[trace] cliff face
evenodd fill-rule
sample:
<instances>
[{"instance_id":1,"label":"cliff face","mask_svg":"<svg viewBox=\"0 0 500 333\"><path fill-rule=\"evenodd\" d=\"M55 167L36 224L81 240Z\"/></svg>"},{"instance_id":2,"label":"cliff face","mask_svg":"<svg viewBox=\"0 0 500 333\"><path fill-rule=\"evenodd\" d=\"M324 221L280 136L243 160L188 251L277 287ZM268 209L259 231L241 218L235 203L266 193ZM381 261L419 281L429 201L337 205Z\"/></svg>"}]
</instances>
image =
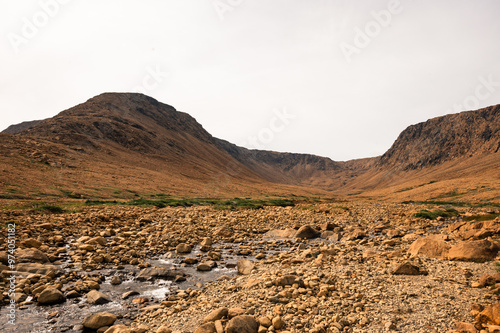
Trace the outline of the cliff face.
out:
<instances>
[{"instance_id":1,"label":"cliff face","mask_svg":"<svg viewBox=\"0 0 500 333\"><path fill-rule=\"evenodd\" d=\"M393 145L380 159L377 165L386 168L395 168L403 170L414 170L437 165L455 159L499 152L500 146L500 105L495 105L481 110L464 112L431 119L425 122L411 126L403 131Z\"/></svg>"}]
</instances>

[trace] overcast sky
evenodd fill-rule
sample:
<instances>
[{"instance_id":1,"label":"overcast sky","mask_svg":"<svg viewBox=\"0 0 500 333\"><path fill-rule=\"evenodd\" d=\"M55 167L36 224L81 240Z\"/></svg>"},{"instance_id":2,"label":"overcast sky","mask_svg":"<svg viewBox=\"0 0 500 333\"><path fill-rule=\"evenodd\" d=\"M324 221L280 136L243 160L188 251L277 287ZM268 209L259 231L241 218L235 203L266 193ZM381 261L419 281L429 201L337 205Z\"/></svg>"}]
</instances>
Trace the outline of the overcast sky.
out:
<instances>
[{"instance_id":1,"label":"overcast sky","mask_svg":"<svg viewBox=\"0 0 500 333\"><path fill-rule=\"evenodd\" d=\"M0 27L2 34L0 45L0 129L23 121L47 118L103 92L140 91L193 116L214 136L251 148L315 154L339 160L376 156L384 153L407 126L438 116L500 103L500 2L496 0L445 1L259 0L64 0L21 1L1 0Z\"/></svg>"}]
</instances>

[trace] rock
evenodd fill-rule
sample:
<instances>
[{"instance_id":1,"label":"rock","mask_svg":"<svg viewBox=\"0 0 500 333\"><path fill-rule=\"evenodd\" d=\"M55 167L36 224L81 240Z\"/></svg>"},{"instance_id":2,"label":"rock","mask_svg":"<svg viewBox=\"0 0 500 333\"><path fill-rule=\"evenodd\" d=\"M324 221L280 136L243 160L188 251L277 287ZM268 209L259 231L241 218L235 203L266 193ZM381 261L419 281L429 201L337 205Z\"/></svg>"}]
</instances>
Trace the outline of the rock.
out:
<instances>
[{"instance_id":1,"label":"rock","mask_svg":"<svg viewBox=\"0 0 500 333\"><path fill-rule=\"evenodd\" d=\"M455 325L455 330L461 333L476 333L478 332L474 325L469 323L459 322L458 321Z\"/></svg>"},{"instance_id":2,"label":"rock","mask_svg":"<svg viewBox=\"0 0 500 333\"><path fill-rule=\"evenodd\" d=\"M483 262L493 260L496 256L499 250L499 247L497 243L493 243L487 240L476 240L474 241L467 241L459 243L453 246L449 249L448 256L449 260L469 261L478 262Z\"/></svg>"},{"instance_id":3,"label":"rock","mask_svg":"<svg viewBox=\"0 0 500 333\"><path fill-rule=\"evenodd\" d=\"M293 236L296 232L296 230L292 228L287 228L289 229L281 230L280 229L272 230L268 231L266 234L267 237L280 238L292 238Z\"/></svg>"},{"instance_id":4,"label":"rock","mask_svg":"<svg viewBox=\"0 0 500 333\"><path fill-rule=\"evenodd\" d=\"M295 238L304 239L311 239L316 238L320 236L320 231L319 233L316 229L309 225L305 225L298 229L298 230L295 235Z\"/></svg>"},{"instance_id":5,"label":"rock","mask_svg":"<svg viewBox=\"0 0 500 333\"><path fill-rule=\"evenodd\" d=\"M149 267L142 270L137 276L137 280L141 281L145 281L145 280L158 278L161 279L174 280L178 277L184 277L187 275L181 271L167 268L163 267Z\"/></svg>"},{"instance_id":6,"label":"rock","mask_svg":"<svg viewBox=\"0 0 500 333\"><path fill-rule=\"evenodd\" d=\"M446 257L449 249L450 249L450 244L446 243L447 237L446 235L433 235L418 239L412 243L407 252L413 257L419 255L423 255L428 257L442 259Z\"/></svg>"},{"instance_id":7,"label":"rock","mask_svg":"<svg viewBox=\"0 0 500 333\"><path fill-rule=\"evenodd\" d=\"M176 249L176 253L179 254L186 254L191 252L192 251L192 247L189 245L185 243L181 243L177 245Z\"/></svg>"},{"instance_id":8,"label":"rock","mask_svg":"<svg viewBox=\"0 0 500 333\"><path fill-rule=\"evenodd\" d=\"M30 263L20 263L16 265L16 267L17 271L43 275L56 276L54 275L60 271L60 269L55 266L50 264Z\"/></svg>"},{"instance_id":9,"label":"rock","mask_svg":"<svg viewBox=\"0 0 500 333\"><path fill-rule=\"evenodd\" d=\"M72 290L68 292L66 296L69 299L77 298L82 296L79 292L75 290Z\"/></svg>"},{"instance_id":10,"label":"rock","mask_svg":"<svg viewBox=\"0 0 500 333\"><path fill-rule=\"evenodd\" d=\"M43 243L33 238L29 238L21 242L21 246L25 248L34 248L39 249L42 244Z\"/></svg>"},{"instance_id":11,"label":"rock","mask_svg":"<svg viewBox=\"0 0 500 333\"><path fill-rule=\"evenodd\" d=\"M111 285L120 285L122 282L121 278L118 276L116 275L112 277L111 282L110 280Z\"/></svg>"},{"instance_id":12,"label":"rock","mask_svg":"<svg viewBox=\"0 0 500 333\"><path fill-rule=\"evenodd\" d=\"M197 270L200 271L208 271L212 270L212 265L209 263L207 262L203 262L201 263L197 266Z\"/></svg>"},{"instance_id":13,"label":"rock","mask_svg":"<svg viewBox=\"0 0 500 333\"><path fill-rule=\"evenodd\" d=\"M210 247L213 243L212 239L208 237L205 237L200 244L203 247Z\"/></svg>"},{"instance_id":14,"label":"rock","mask_svg":"<svg viewBox=\"0 0 500 333\"><path fill-rule=\"evenodd\" d=\"M257 333L259 328L259 324L256 319L252 316L248 315L243 315L232 318L227 324L226 327L226 333Z\"/></svg>"},{"instance_id":15,"label":"rock","mask_svg":"<svg viewBox=\"0 0 500 333\"><path fill-rule=\"evenodd\" d=\"M97 313L87 316L83 321L83 326L86 328L92 329L96 330L102 327L109 326L113 325L117 318L116 316L110 313L102 312L98 313Z\"/></svg>"},{"instance_id":16,"label":"rock","mask_svg":"<svg viewBox=\"0 0 500 333\"><path fill-rule=\"evenodd\" d=\"M230 319L237 316L245 314L246 310L242 308L230 308L228 312L228 318Z\"/></svg>"},{"instance_id":17,"label":"rock","mask_svg":"<svg viewBox=\"0 0 500 333\"><path fill-rule=\"evenodd\" d=\"M276 285L279 286L283 286L292 285L298 281L300 279L295 275L284 275L286 276L279 277L275 282Z\"/></svg>"},{"instance_id":18,"label":"rock","mask_svg":"<svg viewBox=\"0 0 500 333\"><path fill-rule=\"evenodd\" d=\"M172 330L166 326L165 325L161 325L163 326L160 326L156 332L157 333L172 333Z\"/></svg>"},{"instance_id":19,"label":"rock","mask_svg":"<svg viewBox=\"0 0 500 333\"><path fill-rule=\"evenodd\" d=\"M224 308L219 308L213 311L203 319L203 323L213 322L221 319L228 316L228 308Z\"/></svg>"},{"instance_id":20,"label":"rock","mask_svg":"<svg viewBox=\"0 0 500 333\"><path fill-rule=\"evenodd\" d=\"M408 262L405 262L401 264L391 273L394 275L425 275L429 274L424 270L421 270L421 268Z\"/></svg>"},{"instance_id":21,"label":"rock","mask_svg":"<svg viewBox=\"0 0 500 333\"><path fill-rule=\"evenodd\" d=\"M132 290L124 293L123 293L121 297L122 299L126 299L133 296L139 295L140 293L136 291Z\"/></svg>"},{"instance_id":22,"label":"rock","mask_svg":"<svg viewBox=\"0 0 500 333\"><path fill-rule=\"evenodd\" d=\"M475 318L476 321L481 323L483 324L487 324L500 325L500 302L488 306L478 314Z\"/></svg>"},{"instance_id":23,"label":"rock","mask_svg":"<svg viewBox=\"0 0 500 333\"><path fill-rule=\"evenodd\" d=\"M232 237L233 233L233 231L227 228L221 227L223 228L219 228L215 233L215 235L220 236L225 238L229 238Z\"/></svg>"},{"instance_id":24,"label":"rock","mask_svg":"<svg viewBox=\"0 0 500 333\"><path fill-rule=\"evenodd\" d=\"M48 288L44 290L43 290L38 297L38 303L41 305L49 305L63 303L65 300L63 293L59 290L55 288Z\"/></svg>"},{"instance_id":25,"label":"rock","mask_svg":"<svg viewBox=\"0 0 500 333\"><path fill-rule=\"evenodd\" d=\"M194 332L195 333L217 333L217 331L214 323L212 322L208 322L197 328Z\"/></svg>"},{"instance_id":26,"label":"rock","mask_svg":"<svg viewBox=\"0 0 500 333\"><path fill-rule=\"evenodd\" d=\"M37 249L33 248L28 248L26 249L18 249L16 252L16 258L17 262L22 263L27 263L25 262L34 263L47 263L49 262L49 258L44 253Z\"/></svg>"},{"instance_id":27,"label":"rock","mask_svg":"<svg viewBox=\"0 0 500 333\"><path fill-rule=\"evenodd\" d=\"M106 295L96 290L92 290L86 295L87 299L87 302L91 304L97 305L104 304L111 302L111 299Z\"/></svg>"},{"instance_id":28,"label":"rock","mask_svg":"<svg viewBox=\"0 0 500 333\"><path fill-rule=\"evenodd\" d=\"M272 324L275 329L280 329L284 327L285 325L285 324L280 316L278 316L274 318L273 317Z\"/></svg>"},{"instance_id":29,"label":"rock","mask_svg":"<svg viewBox=\"0 0 500 333\"><path fill-rule=\"evenodd\" d=\"M267 328L268 328L272 325L272 321L269 317L265 316L258 318L258 320L259 324L264 327Z\"/></svg>"},{"instance_id":30,"label":"rock","mask_svg":"<svg viewBox=\"0 0 500 333\"><path fill-rule=\"evenodd\" d=\"M132 333L132 332L131 328L121 324L120 325L116 325L112 326L105 331L104 333Z\"/></svg>"},{"instance_id":31,"label":"rock","mask_svg":"<svg viewBox=\"0 0 500 333\"><path fill-rule=\"evenodd\" d=\"M99 245L103 246L107 244L107 242L105 238L100 236L89 239L89 240L86 241L87 244L94 245Z\"/></svg>"},{"instance_id":32,"label":"rock","mask_svg":"<svg viewBox=\"0 0 500 333\"><path fill-rule=\"evenodd\" d=\"M245 275L249 275L255 266L254 263L247 259L239 259L237 262L237 269L239 274Z\"/></svg>"}]
</instances>

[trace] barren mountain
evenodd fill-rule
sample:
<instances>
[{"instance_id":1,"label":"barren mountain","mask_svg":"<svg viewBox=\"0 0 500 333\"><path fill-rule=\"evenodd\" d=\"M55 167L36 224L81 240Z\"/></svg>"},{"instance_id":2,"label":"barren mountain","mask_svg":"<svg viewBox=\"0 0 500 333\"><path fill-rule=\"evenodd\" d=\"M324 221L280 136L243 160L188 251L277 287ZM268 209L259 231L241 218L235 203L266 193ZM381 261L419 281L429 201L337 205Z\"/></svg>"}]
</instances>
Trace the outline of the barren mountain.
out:
<instances>
[{"instance_id":1,"label":"barren mountain","mask_svg":"<svg viewBox=\"0 0 500 333\"><path fill-rule=\"evenodd\" d=\"M305 195L330 195L334 194L375 195L395 199L446 197L446 193L474 195L478 198L498 201L500 177L500 106L439 117L407 128L383 156L338 163L328 158L313 155L250 150L213 137L192 117L142 94L105 93L67 110L50 119L25 123L9 127L2 136L1 156L3 169L3 189L22 194L65 192L78 192L85 196L119 196L125 193L150 193L161 192L194 196L262 195L300 194ZM17 184L19 188L14 188L7 183Z\"/></svg>"}]
</instances>

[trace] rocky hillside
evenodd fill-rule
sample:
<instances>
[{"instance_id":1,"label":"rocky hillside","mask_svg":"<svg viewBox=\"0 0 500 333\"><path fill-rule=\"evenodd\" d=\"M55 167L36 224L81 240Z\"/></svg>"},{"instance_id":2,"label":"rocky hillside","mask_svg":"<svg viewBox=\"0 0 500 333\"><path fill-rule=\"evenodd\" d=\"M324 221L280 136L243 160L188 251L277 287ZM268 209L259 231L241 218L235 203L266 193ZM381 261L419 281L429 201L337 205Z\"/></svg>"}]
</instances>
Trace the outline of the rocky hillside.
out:
<instances>
[{"instance_id":1,"label":"rocky hillside","mask_svg":"<svg viewBox=\"0 0 500 333\"><path fill-rule=\"evenodd\" d=\"M485 154L497 153L500 149L500 104L475 111L471 111L448 115L431 119L425 122L410 126L402 132L391 148L380 158L378 165L382 167L398 168L404 170L413 170L438 165L457 158L470 157Z\"/></svg>"}]
</instances>

